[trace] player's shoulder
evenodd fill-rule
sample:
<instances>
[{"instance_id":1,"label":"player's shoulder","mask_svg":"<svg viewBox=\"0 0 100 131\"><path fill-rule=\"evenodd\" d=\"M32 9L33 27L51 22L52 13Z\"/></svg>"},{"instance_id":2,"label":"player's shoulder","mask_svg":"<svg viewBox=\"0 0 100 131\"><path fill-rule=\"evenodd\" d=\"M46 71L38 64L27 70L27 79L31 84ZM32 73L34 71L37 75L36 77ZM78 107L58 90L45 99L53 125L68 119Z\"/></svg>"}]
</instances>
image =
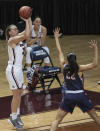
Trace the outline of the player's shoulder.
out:
<instances>
[{"instance_id":1,"label":"player's shoulder","mask_svg":"<svg viewBox=\"0 0 100 131\"><path fill-rule=\"evenodd\" d=\"M48 30L47 29L45 26L41 25L41 29L44 31Z\"/></svg>"},{"instance_id":2,"label":"player's shoulder","mask_svg":"<svg viewBox=\"0 0 100 131\"><path fill-rule=\"evenodd\" d=\"M11 39L10 37L7 43L10 44L11 44L14 38L11 37Z\"/></svg>"},{"instance_id":3,"label":"player's shoulder","mask_svg":"<svg viewBox=\"0 0 100 131\"><path fill-rule=\"evenodd\" d=\"M11 48L15 48L16 46L16 44L14 42L15 38L13 37L9 38L9 39L7 43Z\"/></svg>"}]
</instances>

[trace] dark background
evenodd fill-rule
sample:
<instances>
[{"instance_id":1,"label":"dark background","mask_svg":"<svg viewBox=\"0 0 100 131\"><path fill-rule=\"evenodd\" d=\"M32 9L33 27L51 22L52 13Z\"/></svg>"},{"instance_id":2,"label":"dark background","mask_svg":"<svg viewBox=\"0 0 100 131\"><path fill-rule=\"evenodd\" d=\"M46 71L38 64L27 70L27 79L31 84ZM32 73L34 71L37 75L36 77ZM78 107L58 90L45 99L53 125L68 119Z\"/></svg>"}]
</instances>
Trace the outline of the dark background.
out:
<instances>
[{"instance_id":1,"label":"dark background","mask_svg":"<svg viewBox=\"0 0 100 131\"><path fill-rule=\"evenodd\" d=\"M48 34L51 35L54 27L59 26L61 27L63 34L100 34L100 0L0 0L0 28L4 29L3 30L10 24L17 24L20 20L19 16L18 11L21 6L26 5L31 6L33 9L32 19L34 19L35 16L40 16L42 19L42 24L47 27L48 31Z\"/></svg>"}]
</instances>

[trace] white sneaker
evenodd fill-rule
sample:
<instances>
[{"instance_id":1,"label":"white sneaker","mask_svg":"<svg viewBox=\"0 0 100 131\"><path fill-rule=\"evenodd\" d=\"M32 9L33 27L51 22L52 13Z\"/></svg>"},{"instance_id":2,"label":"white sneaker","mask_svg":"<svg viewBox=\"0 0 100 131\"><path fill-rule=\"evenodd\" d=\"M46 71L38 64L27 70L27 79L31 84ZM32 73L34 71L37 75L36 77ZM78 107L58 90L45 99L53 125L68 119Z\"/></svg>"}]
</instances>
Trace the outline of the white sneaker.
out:
<instances>
[{"instance_id":1,"label":"white sneaker","mask_svg":"<svg viewBox=\"0 0 100 131\"><path fill-rule=\"evenodd\" d=\"M98 81L99 86L100 85L100 81Z\"/></svg>"}]
</instances>

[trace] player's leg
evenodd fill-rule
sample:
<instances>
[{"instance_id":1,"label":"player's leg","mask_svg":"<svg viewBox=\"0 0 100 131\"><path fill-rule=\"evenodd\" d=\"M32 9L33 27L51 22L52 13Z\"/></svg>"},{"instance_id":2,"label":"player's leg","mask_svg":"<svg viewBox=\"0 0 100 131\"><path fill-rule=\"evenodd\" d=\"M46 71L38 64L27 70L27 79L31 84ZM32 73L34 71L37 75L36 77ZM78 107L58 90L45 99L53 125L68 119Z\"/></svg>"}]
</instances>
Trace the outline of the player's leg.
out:
<instances>
[{"instance_id":1,"label":"player's leg","mask_svg":"<svg viewBox=\"0 0 100 131\"><path fill-rule=\"evenodd\" d=\"M21 98L22 90L20 89L15 89L17 90L12 90L13 96L12 100L11 105L12 112L17 113L17 110L20 106Z\"/></svg>"},{"instance_id":2,"label":"player's leg","mask_svg":"<svg viewBox=\"0 0 100 131\"><path fill-rule=\"evenodd\" d=\"M13 126L19 129L22 129L22 125L19 124L17 120L17 111L21 98L21 90L19 89L15 89L17 90L12 90L13 96L11 104L11 113L9 121Z\"/></svg>"},{"instance_id":3,"label":"player's leg","mask_svg":"<svg viewBox=\"0 0 100 131\"><path fill-rule=\"evenodd\" d=\"M21 100L21 96L23 91L24 90L20 89L19 96L20 98L18 102L17 113L17 121L19 124L19 125L23 126L24 124L21 119L20 116L20 108Z\"/></svg>"},{"instance_id":4,"label":"player's leg","mask_svg":"<svg viewBox=\"0 0 100 131\"><path fill-rule=\"evenodd\" d=\"M45 66L49 66L50 64L50 62L49 57L45 57L47 58L44 58L44 62ZM44 46L43 48L45 49L48 54L50 54L49 49L48 47Z\"/></svg>"},{"instance_id":5,"label":"player's leg","mask_svg":"<svg viewBox=\"0 0 100 131\"><path fill-rule=\"evenodd\" d=\"M32 62L30 57L30 53L32 50L32 48L31 47L27 47L26 50L26 66L27 70L30 70L31 64Z\"/></svg>"},{"instance_id":6,"label":"player's leg","mask_svg":"<svg viewBox=\"0 0 100 131\"><path fill-rule=\"evenodd\" d=\"M61 103L60 106L59 110L58 110L56 118L54 122L52 123L50 131L56 131L57 127L58 127L58 125L62 120L68 112L72 113L76 104L72 102L74 101L72 100L73 98L72 94L70 95L71 94L66 94L63 98ZM70 100L69 101L69 99L70 99Z\"/></svg>"},{"instance_id":7,"label":"player's leg","mask_svg":"<svg viewBox=\"0 0 100 131\"><path fill-rule=\"evenodd\" d=\"M9 122L15 127L20 129L21 128L23 127L17 122L17 111L20 106L21 99L22 89L20 88L22 85L23 81L22 74L23 76L22 72L22 68L20 67L13 67L9 73L8 71L9 76L7 76L10 86L11 91L12 89L13 96L11 104L11 112Z\"/></svg>"},{"instance_id":8,"label":"player's leg","mask_svg":"<svg viewBox=\"0 0 100 131\"><path fill-rule=\"evenodd\" d=\"M10 90L12 91L13 95L12 101L11 104L11 113L12 111L11 116L13 112L13 120L15 118L16 120L17 117L17 113L16 115L17 111L18 103L17 105L18 101L17 100L17 96L20 97L18 95L19 91L17 86L16 85L15 81L12 74L12 66L8 66L6 72L6 76L10 86Z\"/></svg>"},{"instance_id":9,"label":"player's leg","mask_svg":"<svg viewBox=\"0 0 100 131\"><path fill-rule=\"evenodd\" d=\"M91 118L95 120L98 125L100 125L100 120L95 111L93 107L93 105L91 101L88 97L86 93L82 93L81 96L80 94L78 98L79 100L78 99L79 103L77 104L83 112L87 112Z\"/></svg>"},{"instance_id":10,"label":"player's leg","mask_svg":"<svg viewBox=\"0 0 100 131\"><path fill-rule=\"evenodd\" d=\"M94 121L100 126L100 119L97 114L95 110L93 109L87 112Z\"/></svg>"},{"instance_id":11,"label":"player's leg","mask_svg":"<svg viewBox=\"0 0 100 131\"><path fill-rule=\"evenodd\" d=\"M50 131L56 131L57 128L59 124L65 116L65 115L68 113L64 111L59 108L57 114L56 118L53 122L51 126Z\"/></svg>"},{"instance_id":12,"label":"player's leg","mask_svg":"<svg viewBox=\"0 0 100 131\"><path fill-rule=\"evenodd\" d=\"M21 68L20 67L17 71L17 73L15 70L16 78L16 79L20 88L19 91L19 95L18 93L19 97L17 111L17 121L19 124L19 125L23 126L24 125L20 117L20 110L21 98L23 90L24 85L25 87L24 82L24 78L23 73ZM19 73L18 74L18 72L19 72Z\"/></svg>"}]
</instances>

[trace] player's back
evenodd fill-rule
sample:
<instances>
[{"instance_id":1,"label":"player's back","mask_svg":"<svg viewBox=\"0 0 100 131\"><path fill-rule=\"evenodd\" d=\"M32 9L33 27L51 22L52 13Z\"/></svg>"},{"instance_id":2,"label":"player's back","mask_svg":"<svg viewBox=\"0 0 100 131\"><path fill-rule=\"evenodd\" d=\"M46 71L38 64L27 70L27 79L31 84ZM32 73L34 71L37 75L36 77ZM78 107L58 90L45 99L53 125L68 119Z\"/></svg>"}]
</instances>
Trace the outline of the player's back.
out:
<instances>
[{"instance_id":1,"label":"player's back","mask_svg":"<svg viewBox=\"0 0 100 131\"><path fill-rule=\"evenodd\" d=\"M83 75L80 77L78 73L71 76L67 76L69 75L65 72L67 71L64 71L64 83L66 90L76 91L77 90L83 90ZM64 68L66 68L66 66L68 67L70 65L66 65Z\"/></svg>"}]
</instances>

